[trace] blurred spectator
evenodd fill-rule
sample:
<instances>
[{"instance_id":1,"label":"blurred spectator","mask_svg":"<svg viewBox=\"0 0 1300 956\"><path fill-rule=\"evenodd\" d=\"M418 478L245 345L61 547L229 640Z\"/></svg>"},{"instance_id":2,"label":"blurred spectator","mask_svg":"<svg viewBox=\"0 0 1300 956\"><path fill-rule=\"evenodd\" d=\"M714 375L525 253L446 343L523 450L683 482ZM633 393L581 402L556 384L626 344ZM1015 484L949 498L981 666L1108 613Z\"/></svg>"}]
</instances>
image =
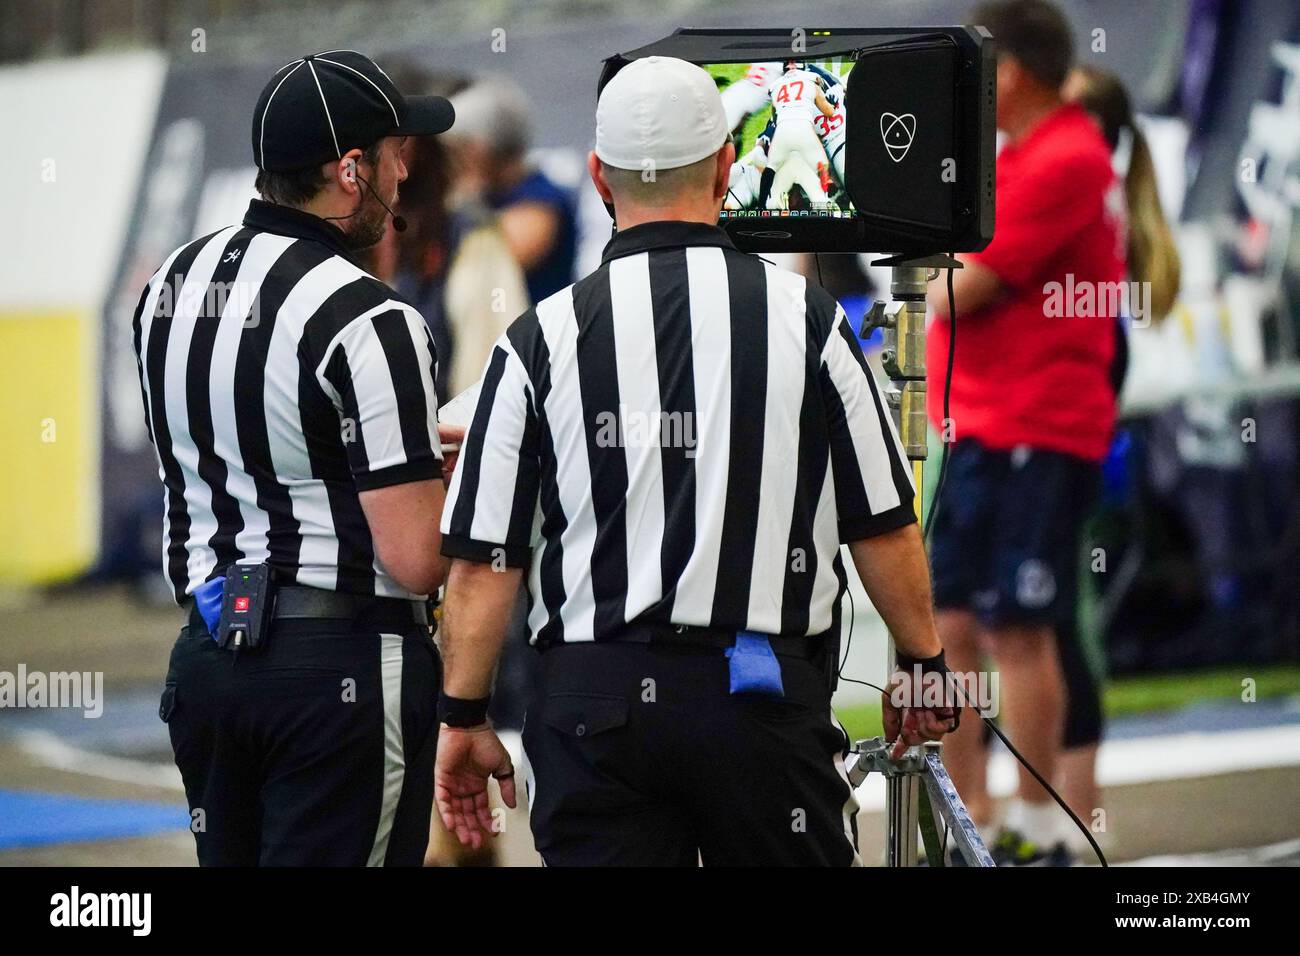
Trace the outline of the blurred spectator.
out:
<instances>
[{"instance_id":1,"label":"blurred spectator","mask_svg":"<svg viewBox=\"0 0 1300 956\"><path fill-rule=\"evenodd\" d=\"M457 113L454 164L459 176L454 203L480 201L497 212L498 224L510 251L524 271L530 299L534 304L571 284L576 252L576 213L571 195L526 161L531 129L530 107L522 90L501 76L480 79L452 98Z\"/></svg>"},{"instance_id":2,"label":"blurred spectator","mask_svg":"<svg viewBox=\"0 0 1300 956\"><path fill-rule=\"evenodd\" d=\"M1178 251L1160 204L1154 165L1146 139L1134 117L1129 95L1118 77L1092 65L1080 65L1072 71L1062 91L1066 101L1079 103L1098 123L1123 182L1127 219L1126 250L1130 281L1142 283L1146 317L1155 322L1162 321L1172 309L1179 291L1181 266ZM1060 768L1061 794L1079 817L1087 822L1101 802L1096 780L1096 760L1103 727L1101 692L1104 663L1100 634L1084 632L1075 608L1064 608L1058 627L1059 648L1068 697ZM1118 398L1127 370L1127 316L1120 316L1115 324L1116 348L1111 368L1111 383ZM1106 465L1111 471L1119 465L1114 461L1128 445L1126 432L1117 435ZM1078 832L1067 832L1067 842L1077 854L1088 852L1087 844Z\"/></svg>"},{"instance_id":3,"label":"blurred spectator","mask_svg":"<svg viewBox=\"0 0 1300 956\"><path fill-rule=\"evenodd\" d=\"M929 390L930 418L952 445L945 479L935 504L932 557L938 624L951 668L965 673L978 670L982 646L996 660L1006 724L1023 755L1048 781L1056 778L1065 719L1066 692L1058 650L1058 622L1074 612L1081 530L1092 509L1114 423L1116 403L1111 378L1117 316L1102 294L1123 280L1122 198L1104 139L1081 107L1063 102L1061 92L1073 62L1073 39L1065 16L1046 0L991 0L978 6L970 21L989 28L997 48L997 126L1007 137L997 165L996 234L986 250L964 255L953 280L960 336L947 408L942 387ZM1021 767L1017 792L1006 807L992 852L1002 866L1067 862L1064 816L1033 777ZM969 718L944 746L944 759L977 824L993 823L980 722ZM955 334L945 291L936 288L929 301L936 316L929 337L927 362L932 374L943 374ZM1080 305L1075 289L1091 292Z\"/></svg>"},{"instance_id":4,"label":"blurred spectator","mask_svg":"<svg viewBox=\"0 0 1300 956\"><path fill-rule=\"evenodd\" d=\"M1113 155L1119 174L1123 176L1125 202L1127 210L1127 257L1130 276L1134 281L1150 283L1149 318L1158 322L1172 311L1180 287L1181 269L1178 251L1160 203L1154 163L1147 141L1135 119L1129 95L1117 76L1092 65L1081 65L1071 72L1064 89L1065 100L1079 104L1096 120Z\"/></svg>"},{"instance_id":5,"label":"blurred spectator","mask_svg":"<svg viewBox=\"0 0 1300 956\"><path fill-rule=\"evenodd\" d=\"M403 157L409 174L400 190L397 211L408 221L405 232L389 231L372 258L376 274L392 284L419 309L431 329L439 354L438 396L440 406L478 380L495 341L529 304L524 278L501 231L499 221L482 204L464 199L478 181L479 171L465 165L462 153L449 151L441 140L411 138L406 141ZM413 68L401 70L406 87L449 96L464 81L412 82Z\"/></svg>"}]
</instances>

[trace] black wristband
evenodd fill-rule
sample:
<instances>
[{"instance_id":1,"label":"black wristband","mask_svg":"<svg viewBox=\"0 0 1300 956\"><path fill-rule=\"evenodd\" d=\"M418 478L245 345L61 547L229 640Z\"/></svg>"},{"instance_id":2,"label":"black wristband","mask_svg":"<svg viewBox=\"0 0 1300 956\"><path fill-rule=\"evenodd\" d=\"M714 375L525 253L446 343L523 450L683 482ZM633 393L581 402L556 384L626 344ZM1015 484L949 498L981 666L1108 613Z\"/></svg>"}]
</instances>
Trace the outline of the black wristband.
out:
<instances>
[{"instance_id":1,"label":"black wristband","mask_svg":"<svg viewBox=\"0 0 1300 956\"><path fill-rule=\"evenodd\" d=\"M919 666L921 674L932 673L946 674L950 672L946 665L944 652L941 650L937 655L927 658L915 658L896 651L896 667L910 673L914 668Z\"/></svg>"},{"instance_id":2,"label":"black wristband","mask_svg":"<svg viewBox=\"0 0 1300 956\"><path fill-rule=\"evenodd\" d=\"M956 690L951 679L947 676L951 673L947 667L943 650L938 654L929 658L914 658L896 651L896 667L909 675L913 675L915 668L919 667L921 675L936 673L944 676L945 700L949 699L948 694ZM953 730L958 730L964 697L958 693L950 702L939 708L925 708L936 710L947 718L953 720Z\"/></svg>"},{"instance_id":3,"label":"black wristband","mask_svg":"<svg viewBox=\"0 0 1300 956\"><path fill-rule=\"evenodd\" d=\"M439 698L437 710L439 722L450 727L461 728L475 727L486 722L490 696L476 699L462 699L443 694Z\"/></svg>"}]
</instances>

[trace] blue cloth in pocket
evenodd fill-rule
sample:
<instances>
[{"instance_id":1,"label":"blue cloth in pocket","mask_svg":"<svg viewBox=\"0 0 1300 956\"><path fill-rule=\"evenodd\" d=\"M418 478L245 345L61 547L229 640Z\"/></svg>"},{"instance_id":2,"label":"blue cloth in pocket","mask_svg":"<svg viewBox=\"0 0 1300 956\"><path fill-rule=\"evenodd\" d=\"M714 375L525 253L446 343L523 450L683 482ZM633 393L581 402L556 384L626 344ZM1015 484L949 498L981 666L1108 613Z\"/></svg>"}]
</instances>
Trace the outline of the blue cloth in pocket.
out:
<instances>
[{"instance_id":1,"label":"blue cloth in pocket","mask_svg":"<svg viewBox=\"0 0 1300 956\"><path fill-rule=\"evenodd\" d=\"M753 693L776 697L784 697L784 692L780 665L767 636L750 632L738 632L734 646L725 650L730 662L730 694Z\"/></svg>"},{"instance_id":2,"label":"blue cloth in pocket","mask_svg":"<svg viewBox=\"0 0 1300 956\"><path fill-rule=\"evenodd\" d=\"M223 602L225 577L223 576L205 582L195 589L192 596L211 637L215 640Z\"/></svg>"}]
</instances>

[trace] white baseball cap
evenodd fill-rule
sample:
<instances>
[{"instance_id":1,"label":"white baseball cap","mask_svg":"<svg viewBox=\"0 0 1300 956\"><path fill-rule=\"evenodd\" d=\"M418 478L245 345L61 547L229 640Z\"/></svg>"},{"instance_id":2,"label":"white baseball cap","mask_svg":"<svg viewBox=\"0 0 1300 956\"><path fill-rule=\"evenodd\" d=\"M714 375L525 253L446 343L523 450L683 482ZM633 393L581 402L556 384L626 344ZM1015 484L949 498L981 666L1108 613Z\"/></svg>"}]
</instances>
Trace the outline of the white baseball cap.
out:
<instances>
[{"instance_id":1,"label":"white baseball cap","mask_svg":"<svg viewBox=\"0 0 1300 956\"><path fill-rule=\"evenodd\" d=\"M677 58L651 56L629 62L606 84L598 100L595 153L607 165L624 169L671 169L695 163L718 151L729 137L723 104L714 80L699 66Z\"/></svg>"}]
</instances>

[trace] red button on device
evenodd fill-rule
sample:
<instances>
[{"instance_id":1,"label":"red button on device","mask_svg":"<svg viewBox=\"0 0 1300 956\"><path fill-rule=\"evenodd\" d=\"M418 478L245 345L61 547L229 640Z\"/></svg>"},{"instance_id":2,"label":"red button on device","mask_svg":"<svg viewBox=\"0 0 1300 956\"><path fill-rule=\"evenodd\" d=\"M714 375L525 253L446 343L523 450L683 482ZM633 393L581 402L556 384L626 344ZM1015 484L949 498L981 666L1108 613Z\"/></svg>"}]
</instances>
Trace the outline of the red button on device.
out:
<instances>
[{"instance_id":1,"label":"red button on device","mask_svg":"<svg viewBox=\"0 0 1300 956\"><path fill-rule=\"evenodd\" d=\"M234 602L234 610L237 612L247 612L249 608L250 600L248 597L237 597Z\"/></svg>"}]
</instances>

